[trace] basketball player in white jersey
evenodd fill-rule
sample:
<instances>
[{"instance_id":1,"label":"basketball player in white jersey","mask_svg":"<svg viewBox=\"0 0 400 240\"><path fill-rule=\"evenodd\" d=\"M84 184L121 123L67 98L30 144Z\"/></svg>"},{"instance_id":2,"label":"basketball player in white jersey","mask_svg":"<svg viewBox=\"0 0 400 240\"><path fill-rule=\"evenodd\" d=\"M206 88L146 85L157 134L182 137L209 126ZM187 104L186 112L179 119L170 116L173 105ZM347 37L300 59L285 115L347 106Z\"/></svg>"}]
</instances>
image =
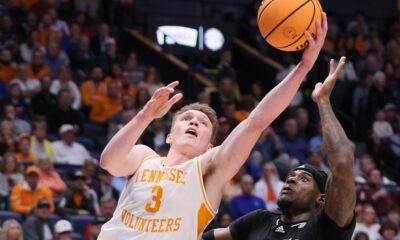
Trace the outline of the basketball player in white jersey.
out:
<instances>
[{"instance_id":1,"label":"basketball player in white jersey","mask_svg":"<svg viewBox=\"0 0 400 240\"><path fill-rule=\"evenodd\" d=\"M205 228L215 215L220 203L223 187L237 172L246 160L255 143L265 128L287 107L303 80L314 64L322 47L327 31L327 18L324 12L322 23L317 22L317 36L314 40L310 33L305 32L309 45L304 51L300 62L283 81L267 94L251 113L247 119L240 123L220 146L212 147L211 141L216 129L216 119L215 112L206 105L196 104L189 105L183 108L175 114L170 132L166 140L170 145L170 149L166 157L160 157L155 151L144 145L135 145L142 133L154 119L162 117L170 110L171 106L182 98L182 94L177 94L171 97L178 82L174 82L157 90L149 101L137 115L112 138L102 153L100 161L101 167L107 170L114 176L128 176L128 181L120 197L117 207L111 220L104 224L98 239L103 240L114 239L179 240L198 239Z\"/></svg>"}]
</instances>

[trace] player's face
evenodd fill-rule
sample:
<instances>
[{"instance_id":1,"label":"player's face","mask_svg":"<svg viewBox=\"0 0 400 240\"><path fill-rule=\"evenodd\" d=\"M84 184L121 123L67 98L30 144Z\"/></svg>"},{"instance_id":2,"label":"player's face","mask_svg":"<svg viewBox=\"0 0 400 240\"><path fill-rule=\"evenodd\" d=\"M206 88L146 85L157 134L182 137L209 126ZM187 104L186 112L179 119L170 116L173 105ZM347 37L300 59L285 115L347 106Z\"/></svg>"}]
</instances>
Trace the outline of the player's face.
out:
<instances>
[{"instance_id":1,"label":"player's face","mask_svg":"<svg viewBox=\"0 0 400 240\"><path fill-rule=\"evenodd\" d=\"M288 174L284 185L280 193L278 200L278 204L281 209L284 210L293 208L304 211L309 211L315 208L316 202L320 195L321 195L314 179L312 175L305 171L300 170L296 170Z\"/></svg>"},{"instance_id":2,"label":"player's face","mask_svg":"<svg viewBox=\"0 0 400 240\"><path fill-rule=\"evenodd\" d=\"M167 143L171 144L171 146L181 148L191 152L193 154L198 155L205 152L211 145L210 144L212 133L212 124L207 115L202 112L195 110L190 110L183 113L177 117L173 126L170 133L167 138Z\"/></svg>"}]
</instances>

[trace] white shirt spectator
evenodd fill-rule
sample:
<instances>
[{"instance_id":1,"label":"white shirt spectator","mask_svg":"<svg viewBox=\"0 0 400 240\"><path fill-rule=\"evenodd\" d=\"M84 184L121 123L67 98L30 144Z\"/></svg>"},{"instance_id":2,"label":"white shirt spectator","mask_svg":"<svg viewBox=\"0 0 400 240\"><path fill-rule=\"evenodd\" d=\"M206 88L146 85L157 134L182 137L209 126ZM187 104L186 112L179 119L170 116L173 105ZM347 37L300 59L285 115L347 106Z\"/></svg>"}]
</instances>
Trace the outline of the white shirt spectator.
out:
<instances>
[{"instance_id":1,"label":"white shirt spectator","mask_svg":"<svg viewBox=\"0 0 400 240\"><path fill-rule=\"evenodd\" d=\"M369 236L369 240L381 240L381 235L379 234L380 224L377 223L373 224L369 227L368 227L362 223L356 223L355 229L354 230L352 239L354 239L355 234L358 232L364 232Z\"/></svg>"},{"instance_id":2,"label":"white shirt spectator","mask_svg":"<svg viewBox=\"0 0 400 240\"><path fill-rule=\"evenodd\" d=\"M372 127L373 131L373 136L374 136L380 139L392 136L394 133L392 127L389 122L382 120L375 120Z\"/></svg>"},{"instance_id":3,"label":"white shirt spectator","mask_svg":"<svg viewBox=\"0 0 400 240\"><path fill-rule=\"evenodd\" d=\"M256 182L255 187L255 195L259 197L265 201L267 210L272 211L276 210L278 206L277 206L276 202L272 202L267 199L267 193L268 195L267 189L267 185L264 179L262 177L260 180ZM271 184L272 190L276 199L277 199L284 184L282 181L278 180L271 179Z\"/></svg>"},{"instance_id":4,"label":"white shirt spectator","mask_svg":"<svg viewBox=\"0 0 400 240\"><path fill-rule=\"evenodd\" d=\"M77 85L72 81L68 81L68 83L66 84L60 83L62 82L58 79L54 79L56 80L53 80L51 85L50 88L50 92L55 95L58 95L58 92L62 89L67 89L71 92L73 99L72 108L76 110L79 110L81 106L81 94L79 89Z\"/></svg>"},{"instance_id":5,"label":"white shirt spectator","mask_svg":"<svg viewBox=\"0 0 400 240\"><path fill-rule=\"evenodd\" d=\"M92 159L88 151L82 144L75 142L74 142L70 145L64 144L66 143L60 140L59 140L54 142L53 143L53 147L55 154L55 159L56 157L55 163L65 164L76 165L82 166L85 160Z\"/></svg>"}]
</instances>

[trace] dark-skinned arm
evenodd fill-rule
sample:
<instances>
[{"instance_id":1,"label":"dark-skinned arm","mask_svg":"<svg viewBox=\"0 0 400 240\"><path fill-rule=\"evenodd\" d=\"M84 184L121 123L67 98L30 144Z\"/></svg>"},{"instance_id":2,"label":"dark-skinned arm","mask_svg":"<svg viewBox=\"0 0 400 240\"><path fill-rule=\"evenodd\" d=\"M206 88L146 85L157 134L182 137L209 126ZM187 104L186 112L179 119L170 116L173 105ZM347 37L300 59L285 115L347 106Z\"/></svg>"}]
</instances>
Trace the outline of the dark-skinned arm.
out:
<instances>
[{"instance_id":1,"label":"dark-skinned arm","mask_svg":"<svg viewBox=\"0 0 400 240\"><path fill-rule=\"evenodd\" d=\"M355 177L354 170L354 145L347 137L342 127L338 121L332 109L329 98L336 81L345 63L345 59L343 56L335 69L333 60L331 60L330 72L324 83L319 83L316 85L312 95L314 101L317 103L321 120L323 136L323 148L328 157L332 171L332 173L328 178L325 191L326 195L325 206L325 212L338 226L343 228L349 225L352 221L356 202L356 190L354 181Z\"/></svg>"}]
</instances>

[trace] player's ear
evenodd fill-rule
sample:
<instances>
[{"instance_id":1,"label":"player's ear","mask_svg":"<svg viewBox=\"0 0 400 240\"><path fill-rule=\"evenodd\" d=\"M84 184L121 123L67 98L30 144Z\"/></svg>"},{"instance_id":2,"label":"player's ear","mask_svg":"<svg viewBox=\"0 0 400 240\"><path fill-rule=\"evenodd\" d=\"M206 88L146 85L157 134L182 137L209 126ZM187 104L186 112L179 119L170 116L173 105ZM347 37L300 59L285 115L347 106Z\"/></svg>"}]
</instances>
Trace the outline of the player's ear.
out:
<instances>
[{"instance_id":1,"label":"player's ear","mask_svg":"<svg viewBox=\"0 0 400 240\"><path fill-rule=\"evenodd\" d=\"M207 150L209 150L214 147L213 144L209 144L208 143Z\"/></svg>"},{"instance_id":2,"label":"player's ear","mask_svg":"<svg viewBox=\"0 0 400 240\"><path fill-rule=\"evenodd\" d=\"M317 199L317 203L320 207L324 207L325 203L325 196L327 195L323 194L319 194L318 198Z\"/></svg>"},{"instance_id":3,"label":"player's ear","mask_svg":"<svg viewBox=\"0 0 400 240\"><path fill-rule=\"evenodd\" d=\"M167 144L171 144L172 140L172 136L171 135L173 134L169 133L168 133L166 138L166 142Z\"/></svg>"}]
</instances>

